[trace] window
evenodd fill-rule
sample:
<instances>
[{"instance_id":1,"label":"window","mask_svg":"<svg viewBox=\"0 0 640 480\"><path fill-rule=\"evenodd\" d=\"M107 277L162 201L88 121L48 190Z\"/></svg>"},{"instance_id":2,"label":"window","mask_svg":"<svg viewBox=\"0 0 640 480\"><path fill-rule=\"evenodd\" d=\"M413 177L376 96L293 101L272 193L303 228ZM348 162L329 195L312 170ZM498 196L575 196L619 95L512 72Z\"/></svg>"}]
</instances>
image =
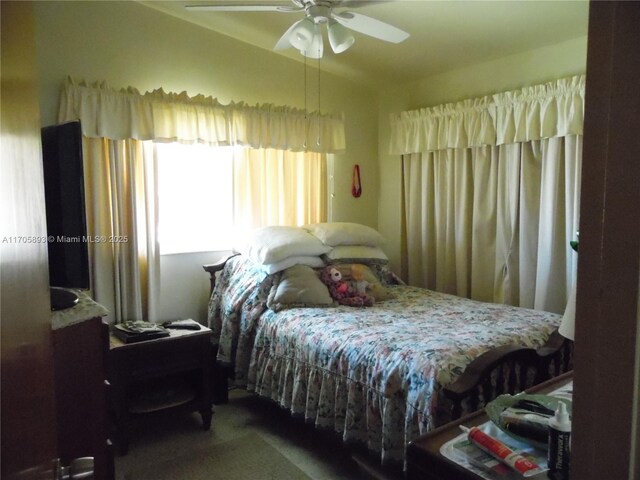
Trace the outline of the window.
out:
<instances>
[{"instance_id":1,"label":"window","mask_svg":"<svg viewBox=\"0 0 640 480\"><path fill-rule=\"evenodd\" d=\"M159 219L159 238L161 254L167 254L206 251L229 250L233 247L233 147L214 147L199 144L160 143L155 144L158 173Z\"/></svg>"},{"instance_id":2,"label":"window","mask_svg":"<svg viewBox=\"0 0 640 480\"><path fill-rule=\"evenodd\" d=\"M158 171L159 211L159 237L161 254L224 250L231 250L236 243L235 239L242 238L254 228L269 225L297 225L327 221L327 156L317 153L241 147L215 147L199 144L157 143L155 149Z\"/></svg>"}]
</instances>

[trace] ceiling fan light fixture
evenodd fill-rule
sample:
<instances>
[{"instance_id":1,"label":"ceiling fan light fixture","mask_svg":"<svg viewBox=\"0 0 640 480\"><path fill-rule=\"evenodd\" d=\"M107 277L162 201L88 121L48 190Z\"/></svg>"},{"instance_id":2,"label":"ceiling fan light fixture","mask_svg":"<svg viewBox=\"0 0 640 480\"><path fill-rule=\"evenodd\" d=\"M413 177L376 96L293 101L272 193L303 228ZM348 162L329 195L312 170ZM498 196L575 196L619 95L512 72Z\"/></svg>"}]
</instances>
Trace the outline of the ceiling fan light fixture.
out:
<instances>
[{"instance_id":1,"label":"ceiling fan light fixture","mask_svg":"<svg viewBox=\"0 0 640 480\"><path fill-rule=\"evenodd\" d=\"M206 5L185 5L190 10L225 11L271 11L283 13L304 11L305 17L301 20L293 23L279 39L273 50L283 50L293 47L309 58L321 58L323 53L323 41L320 27L327 23L329 40L332 50L337 54L343 52L352 46L355 40L351 31L355 31L377 39L392 43L399 43L407 39L410 34L390 24L356 12L348 11L335 11L336 7L355 6L365 1L373 2L379 0L291 0L294 6L285 6L281 5L282 0L272 4L264 2L255 3L255 0L234 0L232 4Z\"/></svg>"},{"instance_id":2,"label":"ceiling fan light fixture","mask_svg":"<svg viewBox=\"0 0 640 480\"><path fill-rule=\"evenodd\" d=\"M329 42L334 53L338 54L345 51L353 45L355 38L348 29L333 19L330 19L328 27L328 34Z\"/></svg>"},{"instance_id":3,"label":"ceiling fan light fixture","mask_svg":"<svg viewBox=\"0 0 640 480\"><path fill-rule=\"evenodd\" d=\"M306 17L298 22L297 23L290 33L289 40L290 44L295 48L301 51L306 51L311 47L314 40L316 26L310 18Z\"/></svg>"},{"instance_id":4,"label":"ceiling fan light fixture","mask_svg":"<svg viewBox=\"0 0 640 480\"><path fill-rule=\"evenodd\" d=\"M322 58L323 54L323 40L322 33L318 24L314 24L314 33L312 39L311 44L308 48L304 50L300 50L301 54L308 58L315 59Z\"/></svg>"}]
</instances>

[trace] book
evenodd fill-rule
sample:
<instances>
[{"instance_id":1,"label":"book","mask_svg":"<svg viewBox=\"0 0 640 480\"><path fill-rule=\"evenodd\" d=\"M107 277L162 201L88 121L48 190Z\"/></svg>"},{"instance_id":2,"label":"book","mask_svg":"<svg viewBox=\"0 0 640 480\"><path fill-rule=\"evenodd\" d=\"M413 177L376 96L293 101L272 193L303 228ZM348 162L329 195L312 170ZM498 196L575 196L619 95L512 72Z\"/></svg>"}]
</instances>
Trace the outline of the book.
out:
<instances>
[{"instance_id":1,"label":"book","mask_svg":"<svg viewBox=\"0 0 640 480\"><path fill-rule=\"evenodd\" d=\"M169 331L160 325L148 322L136 321L131 322L125 322L113 325L112 330L113 335L125 343L133 343L166 337L170 335Z\"/></svg>"}]
</instances>

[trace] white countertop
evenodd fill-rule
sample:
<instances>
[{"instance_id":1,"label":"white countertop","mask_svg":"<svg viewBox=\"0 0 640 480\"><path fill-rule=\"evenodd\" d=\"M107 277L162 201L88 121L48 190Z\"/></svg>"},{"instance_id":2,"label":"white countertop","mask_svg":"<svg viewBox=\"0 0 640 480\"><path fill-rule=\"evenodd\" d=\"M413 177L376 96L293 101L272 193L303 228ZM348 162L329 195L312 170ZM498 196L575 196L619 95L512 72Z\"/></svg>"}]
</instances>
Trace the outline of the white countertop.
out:
<instances>
[{"instance_id":1,"label":"white countertop","mask_svg":"<svg viewBox=\"0 0 640 480\"><path fill-rule=\"evenodd\" d=\"M70 308L51 312L51 318L52 330L55 330L73 325L97 317L107 316L108 311L105 307L92 300L87 293L81 290L67 289L78 295L79 300L77 304Z\"/></svg>"}]
</instances>

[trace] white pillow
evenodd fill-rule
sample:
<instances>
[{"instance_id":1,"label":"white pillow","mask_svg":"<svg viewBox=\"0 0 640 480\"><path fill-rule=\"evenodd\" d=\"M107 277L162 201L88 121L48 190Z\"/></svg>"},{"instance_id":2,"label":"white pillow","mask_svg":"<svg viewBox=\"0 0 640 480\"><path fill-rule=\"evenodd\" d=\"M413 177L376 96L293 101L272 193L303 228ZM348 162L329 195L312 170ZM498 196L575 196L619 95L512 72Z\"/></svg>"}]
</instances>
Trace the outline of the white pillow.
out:
<instances>
[{"instance_id":1,"label":"white pillow","mask_svg":"<svg viewBox=\"0 0 640 480\"><path fill-rule=\"evenodd\" d=\"M350 260L372 259L381 260L388 260L388 258L381 248L361 245L343 245L334 247L326 256L330 260L339 260L343 259Z\"/></svg>"},{"instance_id":2,"label":"white pillow","mask_svg":"<svg viewBox=\"0 0 640 480\"><path fill-rule=\"evenodd\" d=\"M267 274L272 274L286 269L295 265L305 265L314 268L320 268L325 266L324 262L319 256L297 256L293 257L289 257L281 261L276 263L257 265L257 268Z\"/></svg>"},{"instance_id":3,"label":"white pillow","mask_svg":"<svg viewBox=\"0 0 640 480\"><path fill-rule=\"evenodd\" d=\"M331 223L320 223L307 225L303 227L325 244L330 246L351 245L380 246L387 242L383 236L373 228L363 225L355 223L343 222L335 222Z\"/></svg>"},{"instance_id":4,"label":"white pillow","mask_svg":"<svg viewBox=\"0 0 640 480\"><path fill-rule=\"evenodd\" d=\"M270 226L257 229L251 233L246 244L238 250L245 255L254 263L260 265L277 263L289 257L300 256L318 256L329 252L330 248L326 246L318 239L302 228L286 226Z\"/></svg>"}]
</instances>

